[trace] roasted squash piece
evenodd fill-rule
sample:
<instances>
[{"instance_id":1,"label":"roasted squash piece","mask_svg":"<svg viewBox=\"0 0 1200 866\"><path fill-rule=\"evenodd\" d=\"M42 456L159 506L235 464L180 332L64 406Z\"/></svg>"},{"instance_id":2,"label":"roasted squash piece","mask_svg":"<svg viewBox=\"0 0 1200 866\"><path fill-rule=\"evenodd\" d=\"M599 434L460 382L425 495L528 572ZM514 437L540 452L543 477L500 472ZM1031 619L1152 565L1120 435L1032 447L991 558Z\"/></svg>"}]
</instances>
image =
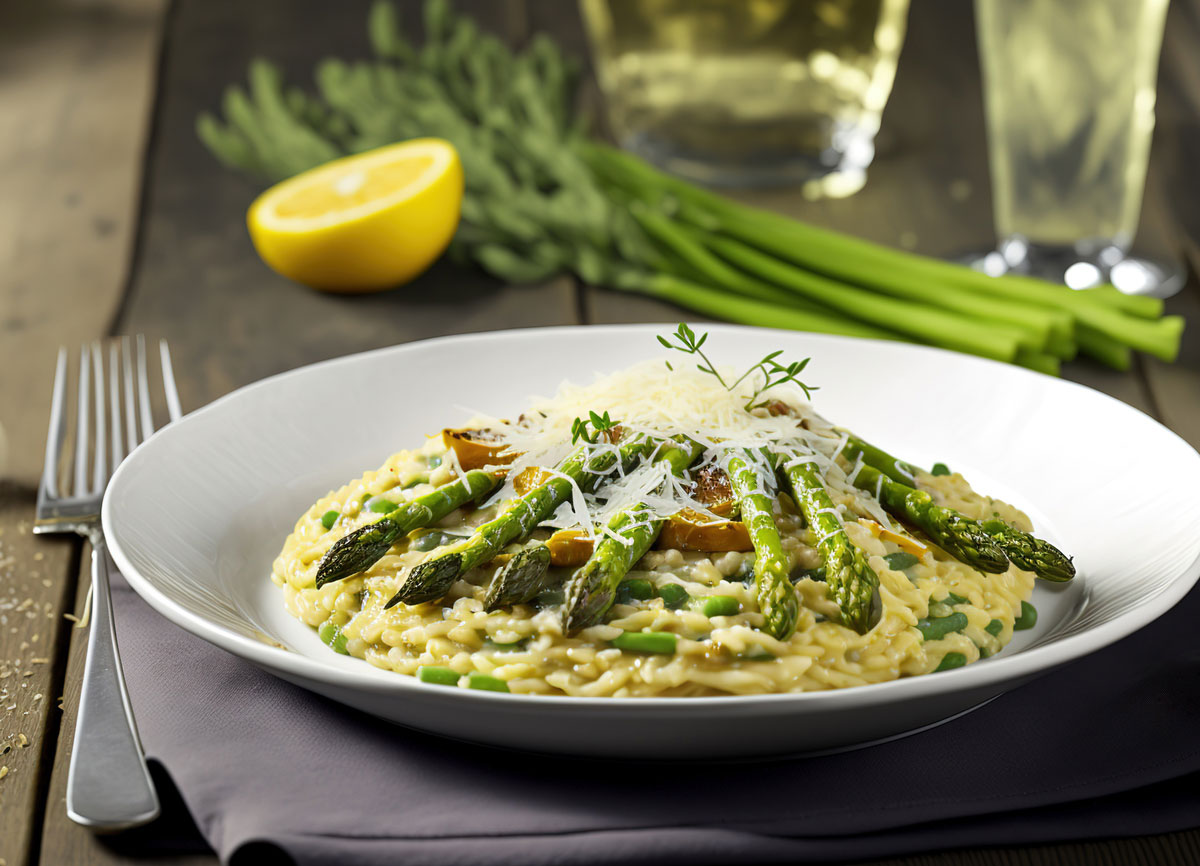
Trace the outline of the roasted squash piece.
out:
<instances>
[{"instance_id":1,"label":"roasted squash piece","mask_svg":"<svg viewBox=\"0 0 1200 866\"><path fill-rule=\"evenodd\" d=\"M546 542L550 550L551 560L551 565L557 567L578 567L587 562L593 552L594 542L583 530L557 530Z\"/></svg>"},{"instance_id":2,"label":"roasted squash piece","mask_svg":"<svg viewBox=\"0 0 1200 866\"><path fill-rule=\"evenodd\" d=\"M754 548L748 532L742 522L725 520L711 521L692 509L685 509L665 521L656 544L656 548L715 552L738 551L749 551Z\"/></svg>"},{"instance_id":3,"label":"roasted squash piece","mask_svg":"<svg viewBox=\"0 0 1200 866\"><path fill-rule=\"evenodd\" d=\"M517 458L518 452L510 450L506 444L498 440L485 429L447 429L442 430L442 436L446 447L454 451L457 460L462 469L466 471L480 469L490 465L507 465Z\"/></svg>"}]
</instances>

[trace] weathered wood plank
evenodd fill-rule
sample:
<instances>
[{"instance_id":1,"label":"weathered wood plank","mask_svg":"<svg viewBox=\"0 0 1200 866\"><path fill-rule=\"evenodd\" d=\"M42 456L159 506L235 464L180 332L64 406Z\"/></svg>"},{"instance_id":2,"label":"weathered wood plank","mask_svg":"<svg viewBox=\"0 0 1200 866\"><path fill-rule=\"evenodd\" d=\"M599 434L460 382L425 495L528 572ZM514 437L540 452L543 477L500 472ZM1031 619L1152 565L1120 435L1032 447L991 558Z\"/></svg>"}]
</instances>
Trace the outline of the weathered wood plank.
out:
<instances>
[{"instance_id":1,"label":"weathered wood plank","mask_svg":"<svg viewBox=\"0 0 1200 866\"><path fill-rule=\"evenodd\" d=\"M70 630L66 669L67 674L63 689L63 706L57 753L46 796L44 817L40 832L40 865L49 866L60 864L85 864L91 866L210 866L218 862L213 853L147 856L144 850L156 850L151 846L138 851L135 834L143 834L149 829L159 833L157 828L148 828L110 837L99 835L68 820L65 800L68 762L72 747L86 651L88 630L75 628ZM90 549L85 549L79 571L78 588L74 601L77 610L83 610L90 583ZM182 803L169 802L171 823L187 835L189 820L181 813Z\"/></svg>"},{"instance_id":2,"label":"weathered wood plank","mask_svg":"<svg viewBox=\"0 0 1200 866\"><path fill-rule=\"evenodd\" d=\"M0 79L0 177L5 194L0 199L0 347L7 369L22 373L0 377L0 405L17 408L3 418L10 443L9 467L0 466L0 473L32 484L40 471L45 418L48 414L54 346L91 340L106 331L124 289L135 228L142 155L165 0L65 0L53 3L5 3L0 45L5 70Z\"/></svg>"},{"instance_id":3,"label":"weathered wood plank","mask_svg":"<svg viewBox=\"0 0 1200 866\"><path fill-rule=\"evenodd\" d=\"M53 754L59 711L57 707L65 647L61 637L68 626L61 614L72 599L66 577L72 569L79 545L74 536L34 538L31 530L34 513L33 490L0 481L0 860L12 866L23 863L37 837L48 763Z\"/></svg>"}]
</instances>

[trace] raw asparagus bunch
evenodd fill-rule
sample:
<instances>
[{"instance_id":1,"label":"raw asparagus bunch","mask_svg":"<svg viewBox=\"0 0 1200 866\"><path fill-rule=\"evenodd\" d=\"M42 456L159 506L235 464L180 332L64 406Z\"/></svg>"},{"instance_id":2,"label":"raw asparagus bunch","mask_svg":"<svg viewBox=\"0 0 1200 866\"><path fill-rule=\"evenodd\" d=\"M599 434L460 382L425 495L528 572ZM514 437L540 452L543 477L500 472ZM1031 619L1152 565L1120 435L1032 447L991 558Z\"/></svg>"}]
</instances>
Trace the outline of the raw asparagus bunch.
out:
<instances>
[{"instance_id":1,"label":"raw asparagus bunch","mask_svg":"<svg viewBox=\"0 0 1200 866\"><path fill-rule=\"evenodd\" d=\"M649 549L662 529L664 519L651 519L649 506L639 503L613 517L608 525L609 533L599 540L589 560L575 572L566 582L563 615L564 631L569 634L598 623L613 603L620 582L632 567ZM656 459L666 463L674 475L682 476L704 450L697 442L687 440L666 444L658 453Z\"/></svg>"},{"instance_id":2,"label":"raw asparagus bunch","mask_svg":"<svg viewBox=\"0 0 1200 866\"><path fill-rule=\"evenodd\" d=\"M732 451L726 454L724 462L740 511L742 522L746 525L755 549L754 578L758 605L764 619L764 630L779 640L787 640L795 632L799 611L799 601L789 577L788 565L774 517L774 498L767 489L767 482L746 452ZM869 617L866 612L852 609L843 611L849 623L866 622ZM764 450L761 454L773 465L773 456Z\"/></svg>"},{"instance_id":3,"label":"raw asparagus bunch","mask_svg":"<svg viewBox=\"0 0 1200 866\"><path fill-rule=\"evenodd\" d=\"M864 463L854 478L855 485L876 495L883 507L895 516L918 527L955 558L981 571L997 573L1006 570L1008 561L1048 581L1059 582L1071 580L1076 572L1070 558L1052 544L996 519L980 522L968 518L951 509L936 506L928 494L911 486L916 469L875 446L851 435L844 450L850 459L861 456Z\"/></svg>"},{"instance_id":4,"label":"raw asparagus bunch","mask_svg":"<svg viewBox=\"0 0 1200 866\"><path fill-rule=\"evenodd\" d=\"M484 498L499 485L502 476L473 469L458 479L379 516L375 521L352 532L337 541L323 557L319 564L316 579L317 587L363 572L384 556L397 540L415 529L427 526L440 520L461 506Z\"/></svg>"},{"instance_id":5,"label":"raw asparagus bunch","mask_svg":"<svg viewBox=\"0 0 1200 866\"><path fill-rule=\"evenodd\" d=\"M600 477L611 470L617 461L627 468L652 448L652 440L637 435L621 445L617 454L607 449L593 456L589 445L581 445L555 467L552 477L525 494L510 501L500 515L476 529L469 538L443 549L435 556L415 567L385 607L391 607L400 602L413 604L442 598L459 576L491 560L510 542L528 536L537 525L551 516L556 509L573 494L572 481L586 492L592 489Z\"/></svg>"},{"instance_id":6,"label":"raw asparagus bunch","mask_svg":"<svg viewBox=\"0 0 1200 866\"><path fill-rule=\"evenodd\" d=\"M867 561L863 552L851 542L837 514L834 504L825 488L812 456L798 454L783 464L783 472L789 483L794 499L808 523L818 537L817 546L823 556L828 596L838 604L846 624L862 635L877 623L882 613L878 577Z\"/></svg>"}]
</instances>

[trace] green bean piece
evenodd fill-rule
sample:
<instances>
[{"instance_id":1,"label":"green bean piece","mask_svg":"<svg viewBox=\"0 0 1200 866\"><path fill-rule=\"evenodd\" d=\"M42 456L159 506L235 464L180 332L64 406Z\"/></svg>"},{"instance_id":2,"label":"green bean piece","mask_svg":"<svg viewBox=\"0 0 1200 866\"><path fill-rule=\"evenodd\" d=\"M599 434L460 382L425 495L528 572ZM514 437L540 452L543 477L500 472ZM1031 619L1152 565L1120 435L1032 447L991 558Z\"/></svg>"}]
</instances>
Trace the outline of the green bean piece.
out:
<instances>
[{"instance_id":1,"label":"green bean piece","mask_svg":"<svg viewBox=\"0 0 1200 866\"><path fill-rule=\"evenodd\" d=\"M700 600L700 612L710 618L720 616L731 616L737 614L740 609L740 604L735 597L726 595L707 596Z\"/></svg>"},{"instance_id":2,"label":"green bean piece","mask_svg":"<svg viewBox=\"0 0 1200 866\"><path fill-rule=\"evenodd\" d=\"M1014 631L1019 631L1033 629L1037 622L1038 614L1036 608L1030 603L1026 601L1022 601L1020 616L1015 621L1013 627Z\"/></svg>"},{"instance_id":3,"label":"green bean piece","mask_svg":"<svg viewBox=\"0 0 1200 866\"><path fill-rule=\"evenodd\" d=\"M991 649L987 647L978 647L979 653L981 659L985 659L990 657L994 654Z\"/></svg>"},{"instance_id":4,"label":"green bean piece","mask_svg":"<svg viewBox=\"0 0 1200 866\"><path fill-rule=\"evenodd\" d=\"M889 568L895 571L902 571L915 565L920 562L919 558L908 552L901 551L889 554L883 557Z\"/></svg>"},{"instance_id":5,"label":"green bean piece","mask_svg":"<svg viewBox=\"0 0 1200 866\"><path fill-rule=\"evenodd\" d=\"M933 672L939 672L962 667L967 664L967 658L963 653L957 652L950 652L945 655Z\"/></svg>"},{"instance_id":6,"label":"green bean piece","mask_svg":"<svg viewBox=\"0 0 1200 866\"><path fill-rule=\"evenodd\" d=\"M986 631L993 636L999 636L999 635L1003 629L1003 623L998 619L992 619L985 627L985 631Z\"/></svg>"},{"instance_id":7,"label":"green bean piece","mask_svg":"<svg viewBox=\"0 0 1200 866\"><path fill-rule=\"evenodd\" d=\"M471 672L468 676L468 680L467 687L472 689L485 690L499 692L510 692L507 682L499 678L477 672Z\"/></svg>"},{"instance_id":8,"label":"green bean piece","mask_svg":"<svg viewBox=\"0 0 1200 866\"><path fill-rule=\"evenodd\" d=\"M945 603L951 605L957 605L969 603L969 599L963 597L951 592L942 600Z\"/></svg>"},{"instance_id":9,"label":"green bean piece","mask_svg":"<svg viewBox=\"0 0 1200 866\"><path fill-rule=\"evenodd\" d=\"M925 618L918 621L918 628L926 641L939 640L952 633L960 631L968 625L968 618L964 613L956 612L948 616L933 618Z\"/></svg>"},{"instance_id":10,"label":"green bean piece","mask_svg":"<svg viewBox=\"0 0 1200 866\"><path fill-rule=\"evenodd\" d=\"M686 605L691 600L691 596L681 585L673 583L668 583L658 589L658 596L663 599L665 606L669 609L676 610Z\"/></svg>"},{"instance_id":11,"label":"green bean piece","mask_svg":"<svg viewBox=\"0 0 1200 866\"><path fill-rule=\"evenodd\" d=\"M346 647L346 637L342 632L340 627L333 623L327 621L320 626L318 630L318 637L332 649L339 654L348 654Z\"/></svg>"},{"instance_id":12,"label":"green bean piece","mask_svg":"<svg viewBox=\"0 0 1200 866\"><path fill-rule=\"evenodd\" d=\"M951 474L951 470L944 463L938 462L933 465L930 471L930 474L936 476L946 476Z\"/></svg>"},{"instance_id":13,"label":"green bean piece","mask_svg":"<svg viewBox=\"0 0 1200 866\"><path fill-rule=\"evenodd\" d=\"M949 616L954 612L952 607L947 603L939 601L930 601L928 614L930 618L940 618Z\"/></svg>"},{"instance_id":14,"label":"green bean piece","mask_svg":"<svg viewBox=\"0 0 1200 866\"><path fill-rule=\"evenodd\" d=\"M376 513L384 514L389 513L397 509L398 505L393 501L382 496L374 496L367 501L365 506L367 510Z\"/></svg>"},{"instance_id":15,"label":"green bean piece","mask_svg":"<svg viewBox=\"0 0 1200 866\"><path fill-rule=\"evenodd\" d=\"M429 483L429 477L417 475L403 485L402 489L410 489L423 483Z\"/></svg>"},{"instance_id":16,"label":"green bean piece","mask_svg":"<svg viewBox=\"0 0 1200 866\"><path fill-rule=\"evenodd\" d=\"M634 600L647 600L654 597L654 588L649 580L641 578L630 578L622 581L618 587L616 603L629 604Z\"/></svg>"},{"instance_id":17,"label":"green bean piece","mask_svg":"<svg viewBox=\"0 0 1200 866\"><path fill-rule=\"evenodd\" d=\"M677 646L677 637L674 633L660 632L625 632L612 640L610 644L619 649L639 652L663 654L675 654Z\"/></svg>"},{"instance_id":18,"label":"green bean piece","mask_svg":"<svg viewBox=\"0 0 1200 866\"><path fill-rule=\"evenodd\" d=\"M420 681L431 684L452 686L457 685L461 675L451 669L446 667L423 665L417 668L416 676Z\"/></svg>"},{"instance_id":19,"label":"green bean piece","mask_svg":"<svg viewBox=\"0 0 1200 866\"><path fill-rule=\"evenodd\" d=\"M330 530L340 515L340 512L336 510L329 510L322 515L321 522L325 529Z\"/></svg>"}]
</instances>

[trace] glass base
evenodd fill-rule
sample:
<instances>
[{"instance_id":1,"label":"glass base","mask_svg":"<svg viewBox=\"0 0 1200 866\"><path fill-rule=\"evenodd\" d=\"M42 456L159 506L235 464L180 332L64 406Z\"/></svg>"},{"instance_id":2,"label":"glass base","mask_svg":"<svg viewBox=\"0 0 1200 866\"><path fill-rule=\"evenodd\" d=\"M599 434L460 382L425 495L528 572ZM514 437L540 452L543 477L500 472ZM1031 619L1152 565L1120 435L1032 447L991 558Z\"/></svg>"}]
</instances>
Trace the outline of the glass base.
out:
<instances>
[{"instance_id":1,"label":"glass base","mask_svg":"<svg viewBox=\"0 0 1200 866\"><path fill-rule=\"evenodd\" d=\"M1008 239L996 250L964 256L961 260L975 269L993 276L1012 274L1026 275L1066 285L1074 289L1083 289L1109 283L1126 294L1140 294L1160 298L1168 298L1179 292L1185 283L1186 275L1182 266L1176 262L1161 262L1129 256L1116 246L1106 247L1094 255L1083 255L1071 248L1049 248L1036 246L1019 239Z\"/></svg>"},{"instance_id":2,"label":"glass base","mask_svg":"<svg viewBox=\"0 0 1200 866\"><path fill-rule=\"evenodd\" d=\"M746 153L736 158L682 148L678 142L644 131L634 132L620 142L624 148L660 168L685 179L712 187L741 188L800 187L801 194L808 199L847 197L859 191L866 183L866 170L874 156L873 135L856 130L839 132L837 143L816 154L771 151Z\"/></svg>"}]
</instances>

